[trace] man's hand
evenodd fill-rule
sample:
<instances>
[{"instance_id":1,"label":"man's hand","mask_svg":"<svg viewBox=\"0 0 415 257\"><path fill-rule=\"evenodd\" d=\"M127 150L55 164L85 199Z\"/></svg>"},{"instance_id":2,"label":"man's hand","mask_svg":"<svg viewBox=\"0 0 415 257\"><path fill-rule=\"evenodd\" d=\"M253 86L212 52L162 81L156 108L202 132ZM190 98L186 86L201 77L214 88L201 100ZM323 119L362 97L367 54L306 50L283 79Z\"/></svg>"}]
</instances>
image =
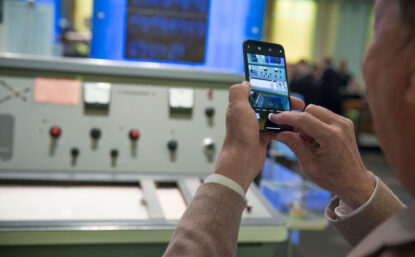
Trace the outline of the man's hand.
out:
<instances>
[{"instance_id":1,"label":"man's hand","mask_svg":"<svg viewBox=\"0 0 415 257\"><path fill-rule=\"evenodd\" d=\"M275 135L271 133L260 133L259 128L259 124L256 115L249 102L249 98L251 90L250 82L245 82L241 84L233 85L229 91L229 104L226 117L226 134L222 149L217 162L216 167L214 172L225 176L237 182L246 192L250 184L260 171L265 160L266 154L266 146ZM291 98L292 109L299 110L304 109L304 103L300 100L296 98Z\"/></svg>"},{"instance_id":2,"label":"man's hand","mask_svg":"<svg viewBox=\"0 0 415 257\"><path fill-rule=\"evenodd\" d=\"M337 195L350 207L356 208L368 200L373 192L376 184L376 178L371 172L367 171L362 162L360 157L355 138L353 123L348 119L335 114L328 110L322 107L309 104L303 113L287 112L272 115L270 119L275 123L286 124L294 127L300 133L292 132L282 132L276 135L275 139L287 145L296 155L304 172L315 182L323 188L332 192Z\"/></svg>"}]
</instances>

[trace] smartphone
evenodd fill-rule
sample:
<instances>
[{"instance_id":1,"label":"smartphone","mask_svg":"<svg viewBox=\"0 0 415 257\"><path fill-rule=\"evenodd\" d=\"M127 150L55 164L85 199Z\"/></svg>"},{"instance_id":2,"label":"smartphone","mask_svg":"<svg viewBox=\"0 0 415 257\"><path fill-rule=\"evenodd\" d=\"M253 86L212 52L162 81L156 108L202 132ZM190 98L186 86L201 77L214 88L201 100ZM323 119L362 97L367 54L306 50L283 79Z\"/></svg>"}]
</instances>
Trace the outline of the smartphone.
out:
<instances>
[{"instance_id":1,"label":"smartphone","mask_svg":"<svg viewBox=\"0 0 415 257\"><path fill-rule=\"evenodd\" d=\"M249 99L250 103L256 114L260 127L260 131L270 132L293 131L292 127L287 125L272 123L268 117L272 114L291 110L290 95L287 78L286 62L284 49L281 45L259 41L248 40L243 43L243 48L245 71L245 79L251 83L251 91Z\"/></svg>"}]
</instances>

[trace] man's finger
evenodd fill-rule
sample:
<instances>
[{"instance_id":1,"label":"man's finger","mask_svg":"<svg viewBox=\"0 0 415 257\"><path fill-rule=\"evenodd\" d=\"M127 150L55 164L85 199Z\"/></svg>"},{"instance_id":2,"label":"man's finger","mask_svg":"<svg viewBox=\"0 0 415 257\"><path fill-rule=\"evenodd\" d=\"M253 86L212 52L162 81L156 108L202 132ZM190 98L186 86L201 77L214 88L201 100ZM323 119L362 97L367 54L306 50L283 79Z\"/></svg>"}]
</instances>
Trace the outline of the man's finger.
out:
<instances>
[{"instance_id":1,"label":"man's finger","mask_svg":"<svg viewBox=\"0 0 415 257\"><path fill-rule=\"evenodd\" d=\"M278 124L284 124L300 129L300 130L316 140L320 144L324 142L328 139L328 132L331 132L329 125L321 121L309 113L304 112L302 113L288 111L278 114L274 114L270 116L271 121Z\"/></svg>"},{"instance_id":2,"label":"man's finger","mask_svg":"<svg viewBox=\"0 0 415 257\"><path fill-rule=\"evenodd\" d=\"M294 97L291 96L290 99L292 110L303 110L305 106L305 104L301 99Z\"/></svg>"},{"instance_id":3,"label":"man's finger","mask_svg":"<svg viewBox=\"0 0 415 257\"><path fill-rule=\"evenodd\" d=\"M250 83L246 81L245 81L241 84L236 84L232 86L229 90L229 101L230 103L235 102L246 101L248 100L250 95L251 89Z\"/></svg>"},{"instance_id":4,"label":"man's finger","mask_svg":"<svg viewBox=\"0 0 415 257\"><path fill-rule=\"evenodd\" d=\"M308 145L307 144L297 133L285 131L286 132L281 132L276 135L275 139L280 142L288 146L294 153L304 166L306 162L312 158L312 154Z\"/></svg>"},{"instance_id":5,"label":"man's finger","mask_svg":"<svg viewBox=\"0 0 415 257\"><path fill-rule=\"evenodd\" d=\"M318 119L328 124L334 124L338 119L337 115L327 109L323 107L311 104L307 106L304 111L309 113L311 114Z\"/></svg>"}]
</instances>

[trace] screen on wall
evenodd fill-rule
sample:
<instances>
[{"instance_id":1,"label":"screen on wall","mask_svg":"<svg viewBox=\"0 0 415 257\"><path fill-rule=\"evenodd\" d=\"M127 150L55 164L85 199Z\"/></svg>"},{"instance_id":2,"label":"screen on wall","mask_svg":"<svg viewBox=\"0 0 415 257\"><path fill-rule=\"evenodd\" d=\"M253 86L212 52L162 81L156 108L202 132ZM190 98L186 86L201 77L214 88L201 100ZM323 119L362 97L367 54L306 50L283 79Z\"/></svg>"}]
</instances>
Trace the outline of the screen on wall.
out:
<instances>
[{"instance_id":1,"label":"screen on wall","mask_svg":"<svg viewBox=\"0 0 415 257\"><path fill-rule=\"evenodd\" d=\"M127 8L126 27L125 54L125 58L130 59L153 60L192 63L203 63L205 59L206 38L207 28L207 20L209 0L128 0Z\"/></svg>"}]
</instances>

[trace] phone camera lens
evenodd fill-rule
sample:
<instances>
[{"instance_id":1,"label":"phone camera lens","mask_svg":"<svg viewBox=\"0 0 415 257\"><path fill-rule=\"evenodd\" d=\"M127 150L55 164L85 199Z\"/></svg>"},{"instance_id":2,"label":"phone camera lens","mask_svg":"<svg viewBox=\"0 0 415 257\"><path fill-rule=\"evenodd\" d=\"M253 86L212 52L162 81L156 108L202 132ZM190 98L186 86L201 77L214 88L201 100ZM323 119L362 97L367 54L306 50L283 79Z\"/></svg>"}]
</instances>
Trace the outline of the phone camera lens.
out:
<instances>
[{"instance_id":1,"label":"phone camera lens","mask_svg":"<svg viewBox=\"0 0 415 257\"><path fill-rule=\"evenodd\" d=\"M272 50L271 48L268 49L270 53Z\"/></svg>"},{"instance_id":2,"label":"phone camera lens","mask_svg":"<svg viewBox=\"0 0 415 257\"><path fill-rule=\"evenodd\" d=\"M280 50L280 53L284 52L282 51L284 50Z\"/></svg>"},{"instance_id":3,"label":"phone camera lens","mask_svg":"<svg viewBox=\"0 0 415 257\"><path fill-rule=\"evenodd\" d=\"M261 48L262 47L258 46L258 50L261 50Z\"/></svg>"},{"instance_id":4,"label":"phone camera lens","mask_svg":"<svg viewBox=\"0 0 415 257\"><path fill-rule=\"evenodd\" d=\"M247 48L250 48L250 45L247 45Z\"/></svg>"}]
</instances>

